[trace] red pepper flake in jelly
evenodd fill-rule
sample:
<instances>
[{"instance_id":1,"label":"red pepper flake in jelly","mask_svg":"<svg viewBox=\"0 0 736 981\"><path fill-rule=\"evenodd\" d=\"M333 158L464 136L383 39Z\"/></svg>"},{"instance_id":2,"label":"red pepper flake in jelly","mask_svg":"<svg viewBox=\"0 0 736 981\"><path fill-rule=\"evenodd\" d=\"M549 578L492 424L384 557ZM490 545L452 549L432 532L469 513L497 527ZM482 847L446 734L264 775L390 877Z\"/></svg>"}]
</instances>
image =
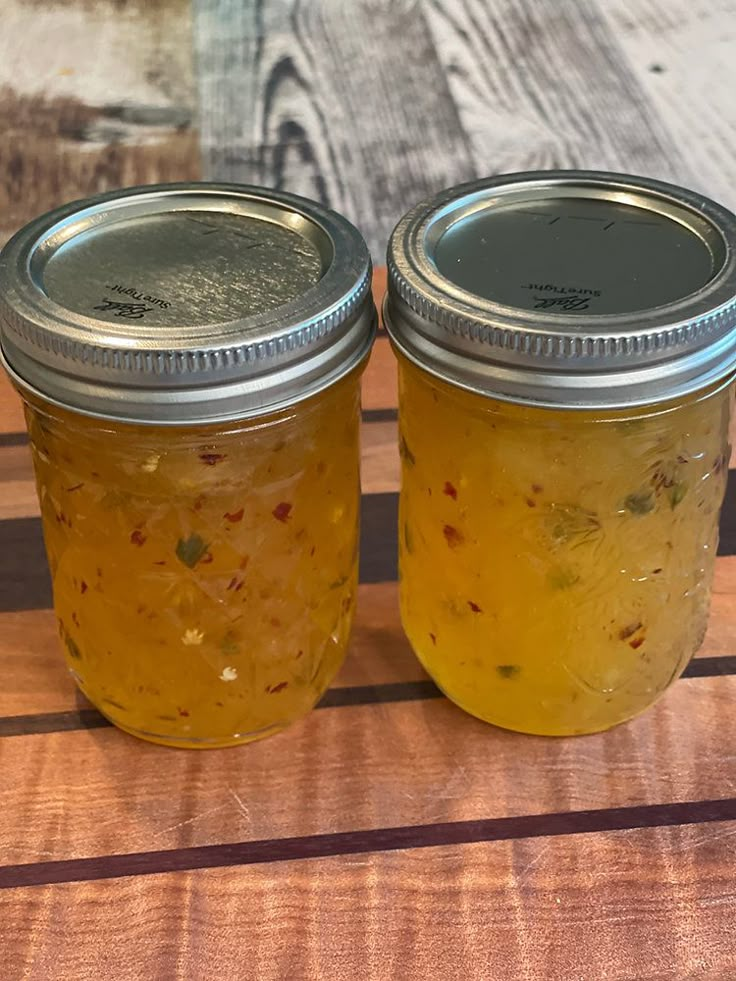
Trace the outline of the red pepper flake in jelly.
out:
<instances>
[{"instance_id":1,"label":"red pepper flake in jelly","mask_svg":"<svg viewBox=\"0 0 736 981\"><path fill-rule=\"evenodd\" d=\"M543 491L543 487L542 485L537 483L533 483L531 486L532 491L534 494L538 494L542 492Z\"/></svg>"},{"instance_id":2,"label":"red pepper flake in jelly","mask_svg":"<svg viewBox=\"0 0 736 981\"><path fill-rule=\"evenodd\" d=\"M189 717L190 714L188 710L181 708L177 708L177 709L179 716L184 717Z\"/></svg>"},{"instance_id":3,"label":"red pepper flake in jelly","mask_svg":"<svg viewBox=\"0 0 736 981\"><path fill-rule=\"evenodd\" d=\"M292 508L292 504L287 502L281 502L273 509L272 514L274 518L284 523L288 521L289 519Z\"/></svg>"},{"instance_id":4,"label":"red pepper flake in jelly","mask_svg":"<svg viewBox=\"0 0 736 981\"><path fill-rule=\"evenodd\" d=\"M457 490L454 485L450 481L446 481L444 485L443 492L446 495L450 497L454 500L457 500Z\"/></svg>"},{"instance_id":5,"label":"red pepper flake in jelly","mask_svg":"<svg viewBox=\"0 0 736 981\"><path fill-rule=\"evenodd\" d=\"M70 487L66 488L66 493L72 493L81 489L84 485L84 483L79 483Z\"/></svg>"},{"instance_id":6,"label":"red pepper flake in jelly","mask_svg":"<svg viewBox=\"0 0 736 981\"><path fill-rule=\"evenodd\" d=\"M468 601L468 605L472 612L477 614L482 613L482 609L479 605L472 601Z\"/></svg>"},{"instance_id":7,"label":"red pepper flake in jelly","mask_svg":"<svg viewBox=\"0 0 736 981\"><path fill-rule=\"evenodd\" d=\"M130 540L131 544L138 546L143 546L147 539L140 529L134 529L130 536Z\"/></svg>"},{"instance_id":8,"label":"red pepper flake in jelly","mask_svg":"<svg viewBox=\"0 0 736 981\"><path fill-rule=\"evenodd\" d=\"M238 511L223 514L225 519L229 523L236 523L240 522L243 518L244 514L244 508L241 507Z\"/></svg>"},{"instance_id":9,"label":"red pepper flake in jelly","mask_svg":"<svg viewBox=\"0 0 736 981\"><path fill-rule=\"evenodd\" d=\"M200 460L204 465L211 466L216 465L226 459L226 455L217 453L203 453L198 456Z\"/></svg>"},{"instance_id":10,"label":"red pepper flake in jelly","mask_svg":"<svg viewBox=\"0 0 736 981\"><path fill-rule=\"evenodd\" d=\"M433 645L436 646L437 640L436 636L435 634L430 632L429 635Z\"/></svg>"},{"instance_id":11,"label":"red pepper flake in jelly","mask_svg":"<svg viewBox=\"0 0 736 981\"><path fill-rule=\"evenodd\" d=\"M87 592L88 586L87 584L83 579L80 584L80 591L82 595Z\"/></svg>"},{"instance_id":12,"label":"red pepper flake in jelly","mask_svg":"<svg viewBox=\"0 0 736 981\"><path fill-rule=\"evenodd\" d=\"M626 641L639 631L643 626L641 621L637 621L622 628L619 632L619 640Z\"/></svg>"},{"instance_id":13,"label":"red pepper flake in jelly","mask_svg":"<svg viewBox=\"0 0 736 981\"><path fill-rule=\"evenodd\" d=\"M402 432L399 441L399 454L401 459L410 466L414 466L416 463L416 459L413 453L410 449Z\"/></svg>"},{"instance_id":14,"label":"red pepper flake in jelly","mask_svg":"<svg viewBox=\"0 0 736 981\"><path fill-rule=\"evenodd\" d=\"M447 524L443 528L443 533L446 541L449 547L454 548L459 546L464 543L465 540L463 534L458 529L451 525Z\"/></svg>"},{"instance_id":15,"label":"red pepper flake in jelly","mask_svg":"<svg viewBox=\"0 0 736 981\"><path fill-rule=\"evenodd\" d=\"M638 649L644 642L644 637L637 637L629 642L629 646L633 649Z\"/></svg>"},{"instance_id":16,"label":"red pepper flake in jelly","mask_svg":"<svg viewBox=\"0 0 736 981\"><path fill-rule=\"evenodd\" d=\"M280 692L285 689L289 685L288 681L283 681L281 682L267 687L266 691L271 694L275 694Z\"/></svg>"}]
</instances>

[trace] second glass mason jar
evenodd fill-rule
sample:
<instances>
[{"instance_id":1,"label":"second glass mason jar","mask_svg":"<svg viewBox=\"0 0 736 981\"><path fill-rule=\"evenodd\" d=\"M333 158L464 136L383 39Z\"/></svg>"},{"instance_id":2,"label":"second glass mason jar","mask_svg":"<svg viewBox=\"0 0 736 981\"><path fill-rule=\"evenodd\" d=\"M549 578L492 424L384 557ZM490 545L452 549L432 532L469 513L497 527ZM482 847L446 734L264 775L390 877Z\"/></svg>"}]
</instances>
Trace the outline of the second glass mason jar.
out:
<instances>
[{"instance_id":1,"label":"second glass mason jar","mask_svg":"<svg viewBox=\"0 0 736 981\"><path fill-rule=\"evenodd\" d=\"M117 726L143 738L176 746L211 747L248 741L277 731L308 711L323 693L343 660L356 598L359 507L359 381L375 328L369 255L360 234L343 218L306 200L278 192L227 185L195 184L137 188L72 204L42 217L14 236L0 258L0 331L3 359L24 398L59 630L70 670L82 691Z\"/></svg>"},{"instance_id":2,"label":"second glass mason jar","mask_svg":"<svg viewBox=\"0 0 736 981\"><path fill-rule=\"evenodd\" d=\"M409 212L397 226L389 247L389 288L384 317L399 359L402 480L399 535L402 620L415 653L446 694L469 713L508 729L547 735L581 734L606 729L644 711L681 673L704 636L729 456L728 431L736 348L736 217L697 194L658 182L605 173L553 172L510 175L454 188Z\"/></svg>"}]
</instances>

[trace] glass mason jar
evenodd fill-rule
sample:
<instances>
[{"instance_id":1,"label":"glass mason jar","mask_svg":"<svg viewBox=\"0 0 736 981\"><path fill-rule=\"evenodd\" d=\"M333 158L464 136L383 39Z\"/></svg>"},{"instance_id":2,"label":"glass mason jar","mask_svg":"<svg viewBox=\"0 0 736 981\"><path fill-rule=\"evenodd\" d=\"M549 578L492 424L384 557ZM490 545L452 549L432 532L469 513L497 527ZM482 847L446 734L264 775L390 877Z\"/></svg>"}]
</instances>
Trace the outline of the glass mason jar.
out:
<instances>
[{"instance_id":1,"label":"glass mason jar","mask_svg":"<svg viewBox=\"0 0 736 981\"><path fill-rule=\"evenodd\" d=\"M356 598L359 507L359 381L375 328L370 262L363 239L346 220L304 199L281 193L227 185L194 184L137 188L75 203L40 218L15 235L0 258L0 326L4 361L25 402L60 637L70 670L82 691L115 725L147 740L183 747L214 747L244 742L276 732L310 710L328 686L344 657Z\"/></svg>"},{"instance_id":2,"label":"glass mason jar","mask_svg":"<svg viewBox=\"0 0 736 981\"><path fill-rule=\"evenodd\" d=\"M547 735L570 735L605 730L647 709L681 673L702 641L706 626L729 454L728 429L736 351L736 217L708 200L669 185L611 174L556 172L512 175L454 188L411 211L397 226L390 244L386 323L399 358L402 477L399 538L402 620L418 659L448 696L471 714L508 729Z\"/></svg>"}]
</instances>

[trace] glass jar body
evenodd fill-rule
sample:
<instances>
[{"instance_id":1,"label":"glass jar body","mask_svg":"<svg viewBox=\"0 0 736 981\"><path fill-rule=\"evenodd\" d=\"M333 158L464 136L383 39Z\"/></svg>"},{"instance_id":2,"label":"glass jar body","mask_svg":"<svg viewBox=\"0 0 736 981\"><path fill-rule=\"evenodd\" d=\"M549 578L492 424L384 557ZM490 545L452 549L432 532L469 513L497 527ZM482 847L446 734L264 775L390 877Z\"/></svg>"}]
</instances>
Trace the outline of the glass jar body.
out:
<instances>
[{"instance_id":1,"label":"glass jar body","mask_svg":"<svg viewBox=\"0 0 736 981\"><path fill-rule=\"evenodd\" d=\"M359 519L359 370L328 389L284 412L220 426L159 426L116 423L71 412L26 394L26 410L58 625L69 668L82 691L115 725L144 739L177 746L205 748L241 743L276 732L311 710L343 661L356 598Z\"/></svg>"},{"instance_id":2,"label":"glass jar body","mask_svg":"<svg viewBox=\"0 0 736 981\"><path fill-rule=\"evenodd\" d=\"M606 729L645 711L680 674L701 643L706 628L718 533L718 523L727 474L731 385L724 385L673 405L604 413L520 406L462 390L432 376L400 356L400 415L402 470L399 535L402 621L418 658L446 694L465 710L487 721L512 730L549 735L582 734Z\"/></svg>"}]
</instances>

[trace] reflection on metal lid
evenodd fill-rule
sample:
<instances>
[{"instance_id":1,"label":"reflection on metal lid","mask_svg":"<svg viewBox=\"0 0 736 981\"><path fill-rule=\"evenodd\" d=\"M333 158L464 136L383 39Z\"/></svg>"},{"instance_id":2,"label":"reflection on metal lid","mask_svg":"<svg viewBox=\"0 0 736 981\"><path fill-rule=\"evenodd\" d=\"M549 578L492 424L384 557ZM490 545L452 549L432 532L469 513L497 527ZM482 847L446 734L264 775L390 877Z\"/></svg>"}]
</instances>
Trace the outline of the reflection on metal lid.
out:
<instances>
[{"instance_id":1,"label":"reflection on metal lid","mask_svg":"<svg viewBox=\"0 0 736 981\"><path fill-rule=\"evenodd\" d=\"M244 417L287 406L329 385L363 359L371 343L375 318L370 292L370 261L362 237L345 219L307 200L283 193L234 185L184 184L135 188L72 204L35 220L11 240L0 258L0 335L5 361L17 379L46 397L85 412L145 422L178 423Z\"/></svg>"},{"instance_id":2,"label":"reflection on metal lid","mask_svg":"<svg viewBox=\"0 0 736 981\"><path fill-rule=\"evenodd\" d=\"M560 171L511 175L453 188L407 214L396 228L389 249L390 284L387 305L388 326L398 347L424 367L465 387L512 400L573 407L619 406L660 401L702 387L727 374L736 362L735 250L736 218L720 206L688 191L658 182L612 174Z\"/></svg>"},{"instance_id":3,"label":"reflection on metal lid","mask_svg":"<svg viewBox=\"0 0 736 981\"><path fill-rule=\"evenodd\" d=\"M57 303L80 314L115 323L121 319L138 319L147 324L207 327L274 310L301 295L320 280L326 268L316 244L309 238L277 223L242 214L236 216L226 212L177 210L114 221L77 234L53 251L35 253L38 279L47 295Z\"/></svg>"},{"instance_id":4,"label":"reflection on metal lid","mask_svg":"<svg viewBox=\"0 0 736 981\"><path fill-rule=\"evenodd\" d=\"M474 295L522 309L547 309L576 313L613 314L645 310L681 299L703 287L714 274L714 257L705 241L691 227L656 212L604 199L556 197L525 204L503 206L478 212L451 225L437 241L433 257L439 271L451 281Z\"/></svg>"}]
</instances>

